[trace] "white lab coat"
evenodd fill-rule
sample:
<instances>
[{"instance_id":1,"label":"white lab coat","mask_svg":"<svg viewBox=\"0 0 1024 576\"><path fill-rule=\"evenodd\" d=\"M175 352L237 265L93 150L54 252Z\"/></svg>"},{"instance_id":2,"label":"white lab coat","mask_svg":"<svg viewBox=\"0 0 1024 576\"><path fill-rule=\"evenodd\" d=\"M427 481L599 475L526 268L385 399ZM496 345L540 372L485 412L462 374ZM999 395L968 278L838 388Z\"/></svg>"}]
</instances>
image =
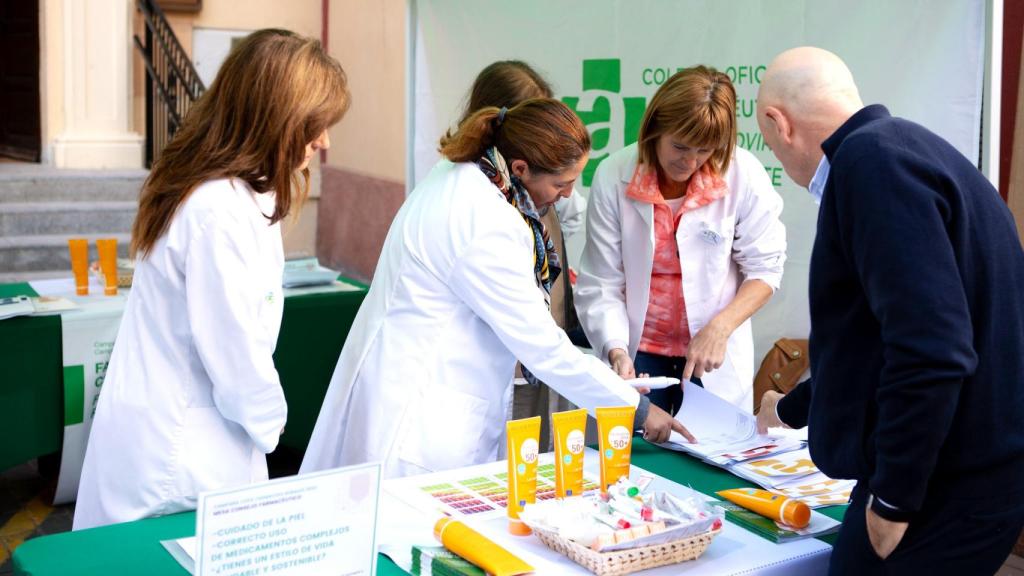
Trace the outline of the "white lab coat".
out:
<instances>
[{"instance_id":1,"label":"white lab coat","mask_svg":"<svg viewBox=\"0 0 1024 576\"><path fill-rule=\"evenodd\" d=\"M762 164L749 152L738 147L724 177L730 192L725 198L683 214L676 235L680 258L684 298L690 333L695 336L712 318L733 300L742 281L760 279L776 290L781 282L786 246L785 229L779 218L784 203L774 190ZM637 149L635 143L613 154L599 165L591 189L588 210L587 239L575 292L575 303L579 319L592 345L606 358L610 348L623 347L635 358L647 312L654 252L653 205L628 198L625 192L637 166ZM754 364L751 325L749 319L737 328L729 339L722 367L701 377L705 388L744 410L751 410Z\"/></svg>"},{"instance_id":2,"label":"white lab coat","mask_svg":"<svg viewBox=\"0 0 1024 576\"><path fill-rule=\"evenodd\" d=\"M441 161L409 196L392 223L369 291L355 319L343 349L301 467L302 473L370 461L382 461L387 478L450 469L496 460L503 441L516 359L521 360L536 376L581 407L638 405L639 395L598 359L580 352L553 321L533 274L533 237L523 218L474 164Z\"/></svg>"},{"instance_id":3,"label":"white lab coat","mask_svg":"<svg viewBox=\"0 0 1024 576\"><path fill-rule=\"evenodd\" d=\"M274 450L286 418L286 403L273 360L283 309L283 251L279 224L271 225L263 215L274 213L274 194L256 194L241 180L210 181L196 188L176 213L167 232L155 245L147 258L137 260L133 283L96 410L82 472L73 528L80 529L196 508L198 493L267 479L266 454Z\"/></svg>"}]
</instances>

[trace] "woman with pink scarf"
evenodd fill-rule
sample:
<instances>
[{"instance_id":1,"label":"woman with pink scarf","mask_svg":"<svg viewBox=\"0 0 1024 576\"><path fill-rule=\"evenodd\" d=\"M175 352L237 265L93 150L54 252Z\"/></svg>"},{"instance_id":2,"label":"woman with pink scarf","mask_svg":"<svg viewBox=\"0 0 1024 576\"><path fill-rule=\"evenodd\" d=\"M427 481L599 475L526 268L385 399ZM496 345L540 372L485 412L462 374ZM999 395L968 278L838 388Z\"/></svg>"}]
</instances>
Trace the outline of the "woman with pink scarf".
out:
<instances>
[{"instance_id":1,"label":"woman with pink scarf","mask_svg":"<svg viewBox=\"0 0 1024 576\"><path fill-rule=\"evenodd\" d=\"M750 152L736 147L735 89L726 75L712 68L699 66L679 71L661 86L647 107L636 143L609 156L598 167L591 187L587 221L587 239L575 295L578 316L592 346L624 379L644 374L691 380L740 408L751 411L754 362L750 317L766 303L781 282L786 246L785 229L779 218L783 206L761 163ZM650 392L650 401L674 415L682 401L682 387L675 386Z\"/></svg>"}]
</instances>

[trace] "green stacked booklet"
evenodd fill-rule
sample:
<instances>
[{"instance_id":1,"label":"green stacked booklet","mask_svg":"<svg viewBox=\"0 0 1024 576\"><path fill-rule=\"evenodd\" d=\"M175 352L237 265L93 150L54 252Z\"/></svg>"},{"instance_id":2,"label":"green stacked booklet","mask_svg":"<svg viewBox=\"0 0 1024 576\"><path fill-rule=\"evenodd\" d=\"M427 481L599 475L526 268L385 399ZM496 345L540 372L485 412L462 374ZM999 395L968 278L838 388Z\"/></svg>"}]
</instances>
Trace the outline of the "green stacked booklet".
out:
<instances>
[{"instance_id":1,"label":"green stacked booklet","mask_svg":"<svg viewBox=\"0 0 1024 576\"><path fill-rule=\"evenodd\" d=\"M485 572L473 564L442 547L412 546L412 574L419 576L486 576Z\"/></svg>"},{"instance_id":2,"label":"green stacked booklet","mask_svg":"<svg viewBox=\"0 0 1024 576\"><path fill-rule=\"evenodd\" d=\"M805 538L818 537L837 532L841 523L818 512L812 510L810 524L802 529L784 528L773 520L744 508L732 502L723 500L712 500L711 504L721 507L726 511L726 519L764 538L777 543L782 543Z\"/></svg>"}]
</instances>

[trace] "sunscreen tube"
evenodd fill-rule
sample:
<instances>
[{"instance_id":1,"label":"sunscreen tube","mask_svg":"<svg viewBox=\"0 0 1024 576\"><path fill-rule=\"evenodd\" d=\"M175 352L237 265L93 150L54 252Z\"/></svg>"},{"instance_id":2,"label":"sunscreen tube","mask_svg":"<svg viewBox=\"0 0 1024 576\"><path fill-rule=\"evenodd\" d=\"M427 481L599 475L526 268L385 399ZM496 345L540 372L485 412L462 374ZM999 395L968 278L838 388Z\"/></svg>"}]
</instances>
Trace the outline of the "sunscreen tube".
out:
<instances>
[{"instance_id":1,"label":"sunscreen tube","mask_svg":"<svg viewBox=\"0 0 1024 576\"><path fill-rule=\"evenodd\" d=\"M519 514L527 504L535 503L537 480L536 476L541 418L536 416L530 418L508 421L506 425L507 431L508 475L508 494L507 511L509 519L508 532L518 535L530 535L533 531L519 519Z\"/></svg>"},{"instance_id":2,"label":"sunscreen tube","mask_svg":"<svg viewBox=\"0 0 1024 576\"><path fill-rule=\"evenodd\" d=\"M522 560L483 535L461 522L448 517L438 519L434 527L434 535L447 549L494 576L514 576L533 572L534 568Z\"/></svg>"},{"instance_id":3,"label":"sunscreen tube","mask_svg":"<svg viewBox=\"0 0 1024 576\"><path fill-rule=\"evenodd\" d=\"M88 240L76 238L68 240L71 265L74 277L77 295L88 295L89 290L88 267Z\"/></svg>"},{"instance_id":4,"label":"sunscreen tube","mask_svg":"<svg viewBox=\"0 0 1024 576\"><path fill-rule=\"evenodd\" d=\"M803 502L764 490L749 488L740 488L721 491L717 492L718 495L742 507L791 527L799 529L807 526L810 522L811 512L809 507Z\"/></svg>"},{"instance_id":5,"label":"sunscreen tube","mask_svg":"<svg viewBox=\"0 0 1024 576\"><path fill-rule=\"evenodd\" d=\"M96 241L100 262L101 271L104 277L104 287L106 295L116 295L118 291L117 266L116 260L117 256L117 240L113 238L106 239L97 239Z\"/></svg>"},{"instance_id":6,"label":"sunscreen tube","mask_svg":"<svg viewBox=\"0 0 1024 576\"><path fill-rule=\"evenodd\" d=\"M600 480L602 493L606 493L609 487L617 482L620 478L629 476L632 438L632 430L635 411L635 407L597 408L596 412L599 438L600 462Z\"/></svg>"},{"instance_id":7,"label":"sunscreen tube","mask_svg":"<svg viewBox=\"0 0 1024 576\"><path fill-rule=\"evenodd\" d=\"M555 472L555 489L557 498L562 498L581 495L583 483L583 464L587 413L584 408L570 411L551 413L552 436L554 440Z\"/></svg>"}]
</instances>

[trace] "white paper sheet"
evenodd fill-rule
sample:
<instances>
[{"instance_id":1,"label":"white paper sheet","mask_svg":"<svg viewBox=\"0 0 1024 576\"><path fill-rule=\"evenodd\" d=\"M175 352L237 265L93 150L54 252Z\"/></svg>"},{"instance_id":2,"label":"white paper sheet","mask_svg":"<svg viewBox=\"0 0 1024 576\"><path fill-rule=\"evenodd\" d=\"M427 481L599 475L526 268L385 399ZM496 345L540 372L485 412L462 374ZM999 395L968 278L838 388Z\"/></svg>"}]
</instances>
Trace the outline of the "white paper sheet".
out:
<instances>
[{"instance_id":1,"label":"white paper sheet","mask_svg":"<svg viewBox=\"0 0 1024 576\"><path fill-rule=\"evenodd\" d=\"M741 411L731 404L691 382L684 382L684 401L675 418L685 426L697 439L697 444L692 444L675 431L671 434L669 444L675 444L672 448L706 458L725 451L740 451L758 445L756 425L756 420L753 415Z\"/></svg>"},{"instance_id":2,"label":"white paper sheet","mask_svg":"<svg viewBox=\"0 0 1024 576\"><path fill-rule=\"evenodd\" d=\"M285 297L300 296L311 294L342 292L356 292L364 289L351 283L336 280L322 285L317 285L297 287L286 287L283 292Z\"/></svg>"},{"instance_id":3,"label":"white paper sheet","mask_svg":"<svg viewBox=\"0 0 1024 576\"><path fill-rule=\"evenodd\" d=\"M764 488L793 496L791 492L784 492L786 488L804 487L829 480L812 462L806 445L807 431L778 428L771 429L767 435L758 435L756 431L756 418L693 383L687 382L685 386L684 401L676 417L698 440L698 444L690 444L680 435L673 433L669 442L660 446L689 454L706 462L723 468L738 476ZM816 507L846 503L854 482L845 480L830 484L835 490L800 496L809 506Z\"/></svg>"}]
</instances>

